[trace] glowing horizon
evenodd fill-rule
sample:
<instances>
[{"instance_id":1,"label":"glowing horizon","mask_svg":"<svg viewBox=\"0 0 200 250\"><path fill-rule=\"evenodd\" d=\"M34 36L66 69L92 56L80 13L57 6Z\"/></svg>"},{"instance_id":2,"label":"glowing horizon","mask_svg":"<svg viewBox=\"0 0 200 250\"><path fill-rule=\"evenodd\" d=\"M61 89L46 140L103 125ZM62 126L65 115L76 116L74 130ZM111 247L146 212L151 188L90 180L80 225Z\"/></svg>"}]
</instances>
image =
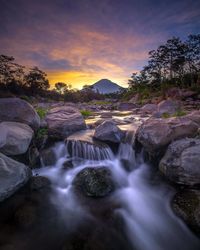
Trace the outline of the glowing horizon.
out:
<instances>
[{"instance_id":1,"label":"glowing horizon","mask_svg":"<svg viewBox=\"0 0 200 250\"><path fill-rule=\"evenodd\" d=\"M38 1L16 0L14 5L11 1L3 1L1 5L1 13L0 17L1 27L0 32L1 54L11 55L15 57L17 63L30 67L37 66L47 73L51 86L56 82L60 81L72 84L73 88L80 88L86 84L92 84L103 78L107 78L116 83L122 86L127 86L127 83L132 73L141 70L148 58L148 52L164 42L173 36L178 36L184 39L190 34L199 32L200 23L200 2L198 1L182 0L172 1L142 0L139 2L135 0L104 0L100 1L96 0L75 0L57 0L59 1L48 0Z\"/></svg>"}]
</instances>

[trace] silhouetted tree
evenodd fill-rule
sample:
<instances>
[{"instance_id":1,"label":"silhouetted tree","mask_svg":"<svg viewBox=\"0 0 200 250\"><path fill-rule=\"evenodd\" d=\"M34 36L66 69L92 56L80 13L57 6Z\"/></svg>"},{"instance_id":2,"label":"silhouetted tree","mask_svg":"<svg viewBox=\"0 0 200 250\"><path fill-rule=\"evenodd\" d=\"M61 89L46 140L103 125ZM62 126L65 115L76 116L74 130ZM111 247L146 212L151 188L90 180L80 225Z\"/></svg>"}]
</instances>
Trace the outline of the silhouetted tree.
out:
<instances>
[{"instance_id":1,"label":"silhouetted tree","mask_svg":"<svg viewBox=\"0 0 200 250\"><path fill-rule=\"evenodd\" d=\"M37 67L32 67L29 72L24 78L25 82L25 86L29 88L32 95L33 95L41 91L46 90L50 87L48 79L45 77L47 76L46 73L41 70Z\"/></svg>"}]
</instances>

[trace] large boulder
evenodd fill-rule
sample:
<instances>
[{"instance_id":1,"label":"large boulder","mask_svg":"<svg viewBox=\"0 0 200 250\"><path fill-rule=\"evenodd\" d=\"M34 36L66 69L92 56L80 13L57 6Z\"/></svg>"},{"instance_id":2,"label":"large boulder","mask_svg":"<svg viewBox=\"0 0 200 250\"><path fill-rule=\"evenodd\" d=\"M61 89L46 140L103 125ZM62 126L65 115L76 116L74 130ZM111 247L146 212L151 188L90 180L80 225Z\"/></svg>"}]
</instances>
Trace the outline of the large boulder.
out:
<instances>
[{"instance_id":1,"label":"large boulder","mask_svg":"<svg viewBox=\"0 0 200 250\"><path fill-rule=\"evenodd\" d=\"M104 166L100 167L87 167L80 171L75 178L73 182L73 184L77 190L83 193L84 195L89 196L98 197L102 197L107 195L114 190L115 185L113 181L111 172L108 167L102 167Z\"/></svg>"},{"instance_id":2,"label":"large boulder","mask_svg":"<svg viewBox=\"0 0 200 250\"><path fill-rule=\"evenodd\" d=\"M16 161L0 153L0 201L2 201L10 196L14 193L28 181L31 175L31 171L28 167L23 164Z\"/></svg>"},{"instance_id":3,"label":"large boulder","mask_svg":"<svg viewBox=\"0 0 200 250\"><path fill-rule=\"evenodd\" d=\"M136 137L137 141L139 141L148 153L153 156L159 155L160 152L171 142L178 139L186 137L192 137L196 135L198 130L198 125L191 120L185 117L180 117L180 118L158 119L152 118L145 121L138 129L136 133Z\"/></svg>"},{"instance_id":4,"label":"large boulder","mask_svg":"<svg viewBox=\"0 0 200 250\"><path fill-rule=\"evenodd\" d=\"M153 114L151 113L157 112L158 107L157 106L156 104L145 104L141 109L141 111L148 114Z\"/></svg>"},{"instance_id":5,"label":"large boulder","mask_svg":"<svg viewBox=\"0 0 200 250\"><path fill-rule=\"evenodd\" d=\"M158 113L162 115L163 114L167 114L172 115L176 113L180 107L179 106L177 102L170 100L164 100L158 104Z\"/></svg>"},{"instance_id":6,"label":"large boulder","mask_svg":"<svg viewBox=\"0 0 200 250\"><path fill-rule=\"evenodd\" d=\"M60 139L66 138L66 137L75 132L81 130L86 129L86 125L82 115L81 114L78 110L72 107L64 106L60 107L57 107L50 110L47 114L46 118L48 129L49 135Z\"/></svg>"},{"instance_id":7,"label":"large boulder","mask_svg":"<svg viewBox=\"0 0 200 250\"><path fill-rule=\"evenodd\" d=\"M172 206L174 211L180 218L184 220L191 229L200 236L200 190L189 189L187 190L184 189L183 191L179 191L174 197L172 202Z\"/></svg>"},{"instance_id":8,"label":"large boulder","mask_svg":"<svg viewBox=\"0 0 200 250\"><path fill-rule=\"evenodd\" d=\"M102 141L107 141L115 143L120 143L122 139L124 136L124 134L113 121L106 121L104 122L98 126L97 126L95 130L94 137L95 138Z\"/></svg>"},{"instance_id":9,"label":"large boulder","mask_svg":"<svg viewBox=\"0 0 200 250\"><path fill-rule=\"evenodd\" d=\"M40 124L40 118L37 113L31 105L27 102L21 99L17 98L1 98L0 101L0 122L3 121L8 121L24 123L30 126L31 127L35 130L37 130L39 128Z\"/></svg>"},{"instance_id":10,"label":"large boulder","mask_svg":"<svg viewBox=\"0 0 200 250\"><path fill-rule=\"evenodd\" d=\"M168 179L177 183L183 184L190 185L200 184L200 139L197 139L188 138L184 139L178 140L170 144L164 156L160 162L159 167L160 170Z\"/></svg>"},{"instance_id":11,"label":"large boulder","mask_svg":"<svg viewBox=\"0 0 200 250\"><path fill-rule=\"evenodd\" d=\"M127 102L123 102L125 103L121 103L118 105L118 109L122 111L126 111L131 110L138 107L135 103Z\"/></svg>"},{"instance_id":12,"label":"large boulder","mask_svg":"<svg viewBox=\"0 0 200 250\"><path fill-rule=\"evenodd\" d=\"M0 124L0 152L1 152L7 155L17 155L25 153L27 151L31 141L34 133L33 131L28 125L17 122L3 122L1 123Z\"/></svg>"},{"instance_id":13,"label":"large boulder","mask_svg":"<svg viewBox=\"0 0 200 250\"><path fill-rule=\"evenodd\" d=\"M200 110L197 110L192 112L185 116L187 117L187 118L198 124L199 127L200 125Z\"/></svg>"}]
</instances>

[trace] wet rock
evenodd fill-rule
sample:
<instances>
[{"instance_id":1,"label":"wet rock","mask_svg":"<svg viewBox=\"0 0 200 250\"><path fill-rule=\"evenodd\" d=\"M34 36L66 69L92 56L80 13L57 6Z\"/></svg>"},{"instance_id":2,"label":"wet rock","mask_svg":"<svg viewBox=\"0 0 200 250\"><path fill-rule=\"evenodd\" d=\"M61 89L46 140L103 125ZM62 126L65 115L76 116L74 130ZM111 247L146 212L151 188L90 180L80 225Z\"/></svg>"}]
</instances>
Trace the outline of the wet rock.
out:
<instances>
[{"instance_id":1,"label":"wet rock","mask_svg":"<svg viewBox=\"0 0 200 250\"><path fill-rule=\"evenodd\" d=\"M48 148L47 148L40 151L40 156L42 165L46 166L50 166L55 165L55 164L57 160L56 154L52 147Z\"/></svg>"},{"instance_id":2,"label":"wet rock","mask_svg":"<svg viewBox=\"0 0 200 250\"><path fill-rule=\"evenodd\" d=\"M87 196L98 197L103 197L108 195L113 191L115 186L110 170L106 167L101 166L103 167L87 167L80 171L75 178L73 182L74 187L77 189Z\"/></svg>"},{"instance_id":3,"label":"wet rock","mask_svg":"<svg viewBox=\"0 0 200 250\"><path fill-rule=\"evenodd\" d=\"M161 114L167 114L172 115L177 112L178 109L180 108L177 102L170 100L165 100L161 102L158 105L158 112Z\"/></svg>"},{"instance_id":4,"label":"wet rock","mask_svg":"<svg viewBox=\"0 0 200 250\"><path fill-rule=\"evenodd\" d=\"M164 156L160 162L159 167L160 171L170 180L180 184L191 185L195 185L200 184L200 139L193 139L185 138L187 139L177 140L170 144Z\"/></svg>"},{"instance_id":5,"label":"wet rock","mask_svg":"<svg viewBox=\"0 0 200 250\"><path fill-rule=\"evenodd\" d=\"M4 200L13 194L28 181L31 175L31 172L29 168L23 164L16 161L0 153L0 201Z\"/></svg>"},{"instance_id":6,"label":"wet rock","mask_svg":"<svg viewBox=\"0 0 200 250\"><path fill-rule=\"evenodd\" d=\"M37 130L39 128L40 124L40 119L37 113L31 105L27 102L21 99L17 98L1 98L0 101L0 121L7 121L18 122L23 123L28 125L35 130Z\"/></svg>"},{"instance_id":7,"label":"wet rock","mask_svg":"<svg viewBox=\"0 0 200 250\"><path fill-rule=\"evenodd\" d=\"M153 156L159 155L160 152L171 142L175 140L187 137L192 137L196 135L198 130L198 125L189 119L185 117L184 117L179 118L159 119L153 118L149 119L142 124L137 130L136 134L136 138L143 146L148 153Z\"/></svg>"},{"instance_id":8,"label":"wet rock","mask_svg":"<svg viewBox=\"0 0 200 250\"><path fill-rule=\"evenodd\" d=\"M70 159L70 161L65 161L63 164L63 169L65 170L69 170L73 168L73 163Z\"/></svg>"},{"instance_id":9,"label":"wet rock","mask_svg":"<svg viewBox=\"0 0 200 250\"><path fill-rule=\"evenodd\" d=\"M4 139L1 139L0 152L1 152L7 155L16 155L23 154L27 151L32 139L33 135L33 131L28 125L17 122L4 122L0 123L0 138Z\"/></svg>"},{"instance_id":10,"label":"wet rock","mask_svg":"<svg viewBox=\"0 0 200 250\"><path fill-rule=\"evenodd\" d=\"M194 190L190 189L192 190L184 190L177 193L173 199L172 204L173 209L176 214L185 221L188 226L192 229L200 236L200 190Z\"/></svg>"},{"instance_id":11,"label":"wet rock","mask_svg":"<svg viewBox=\"0 0 200 250\"><path fill-rule=\"evenodd\" d=\"M30 179L30 186L31 190L37 191L38 190L42 189L49 188L51 184L50 180L46 177L42 176L32 176Z\"/></svg>"},{"instance_id":12,"label":"wet rock","mask_svg":"<svg viewBox=\"0 0 200 250\"><path fill-rule=\"evenodd\" d=\"M56 138L61 139L65 138L74 132L81 130L86 129L86 125L82 115L81 114L78 110L72 107L62 106L63 107L58 107L51 109L48 113L46 117L46 119L48 127L48 131L49 135Z\"/></svg>"},{"instance_id":13,"label":"wet rock","mask_svg":"<svg viewBox=\"0 0 200 250\"><path fill-rule=\"evenodd\" d=\"M95 129L94 138L95 138L102 141L107 141L116 143L120 143L122 139L124 136L124 134L117 126L113 121L106 121L101 124Z\"/></svg>"}]
</instances>

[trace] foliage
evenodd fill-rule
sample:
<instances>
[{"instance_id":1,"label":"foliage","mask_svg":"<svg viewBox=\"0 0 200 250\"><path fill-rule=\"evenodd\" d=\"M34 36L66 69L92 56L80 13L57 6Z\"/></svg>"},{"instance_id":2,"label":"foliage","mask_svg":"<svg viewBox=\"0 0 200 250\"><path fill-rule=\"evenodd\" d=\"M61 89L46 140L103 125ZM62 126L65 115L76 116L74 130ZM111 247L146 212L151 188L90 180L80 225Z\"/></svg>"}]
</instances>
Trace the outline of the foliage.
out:
<instances>
[{"instance_id":1,"label":"foliage","mask_svg":"<svg viewBox=\"0 0 200 250\"><path fill-rule=\"evenodd\" d=\"M46 128L42 128L38 129L38 130L36 134L36 139L40 139L47 135L48 135L48 129Z\"/></svg>"},{"instance_id":2,"label":"foliage","mask_svg":"<svg viewBox=\"0 0 200 250\"><path fill-rule=\"evenodd\" d=\"M36 111L41 119L45 118L46 115L48 111L48 109L40 108L42 107L38 107L37 106Z\"/></svg>"},{"instance_id":3,"label":"foliage","mask_svg":"<svg viewBox=\"0 0 200 250\"><path fill-rule=\"evenodd\" d=\"M93 113L91 111L87 110L80 110L80 111L84 118L88 117L89 116L93 115Z\"/></svg>"},{"instance_id":4,"label":"foliage","mask_svg":"<svg viewBox=\"0 0 200 250\"><path fill-rule=\"evenodd\" d=\"M159 90L164 91L165 88L169 86L177 86L177 87L198 89L200 84L200 34L196 35L190 35L187 40L183 42L180 38L174 37L168 40L165 44L161 45L155 50L149 51L149 60L147 65L138 73L133 73L131 77L128 82L129 86L129 93L125 93L125 96L132 93L140 93L143 99L146 94L145 91L146 88L149 92L150 89L157 91Z\"/></svg>"}]
</instances>

